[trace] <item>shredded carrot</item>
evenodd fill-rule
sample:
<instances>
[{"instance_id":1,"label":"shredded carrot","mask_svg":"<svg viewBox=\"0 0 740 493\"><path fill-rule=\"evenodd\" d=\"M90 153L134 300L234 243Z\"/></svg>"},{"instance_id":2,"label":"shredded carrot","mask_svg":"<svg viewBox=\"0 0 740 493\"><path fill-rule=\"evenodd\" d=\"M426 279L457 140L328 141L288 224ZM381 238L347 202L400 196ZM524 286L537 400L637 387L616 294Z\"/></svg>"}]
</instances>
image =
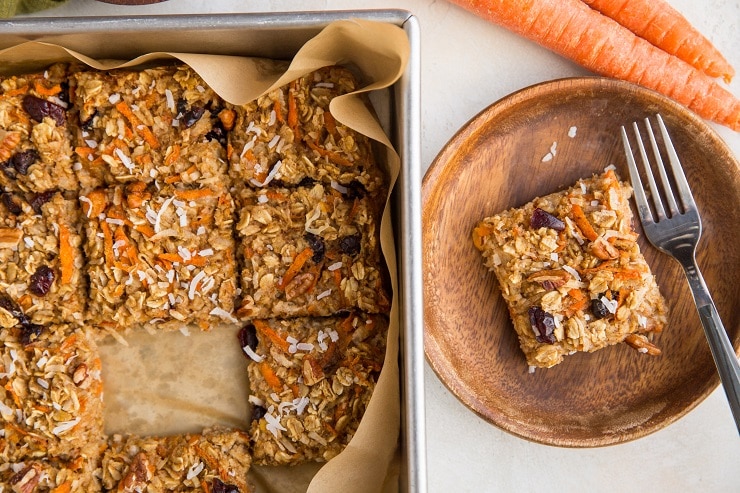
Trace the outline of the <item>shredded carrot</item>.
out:
<instances>
[{"instance_id":1,"label":"shredded carrot","mask_svg":"<svg viewBox=\"0 0 740 493\"><path fill-rule=\"evenodd\" d=\"M226 152L227 156L227 160L230 162L232 158L234 151L234 149L230 142L228 142L227 145L227 150Z\"/></svg>"},{"instance_id":2,"label":"shredded carrot","mask_svg":"<svg viewBox=\"0 0 740 493\"><path fill-rule=\"evenodd\" d=\"M577 226L586 238L591 241L595 241L598 236L597 234L586 217L584 212L581 207L577 204L571 204L574 220Z\"/></svg>"},{"instance_id":3,"label":"shredded carrot","mask_svg":"<svg viewBox=\"0 0 740 493\"><path fill-rule=\"evenodd\" d=\"M134 230L139 232L143 234L144 236L148 238L154 235L155 233L153 229L150 225L146 224L138 224L133 227Z\"/></svg>"},{"instance_id":4,"label":"shredded carrot","mask_svg":"<svg viewBox=\"0 0 740 493\"><path fill-rule=\"evenodd\" d=\"M114 106L129 122L133 128L134 131L141 134L145 141L154 149L159 148L160 144L156 137L148 126L144 125L133 112L131 108L124 101L120 101Z\"/></svg>"},{"instance_id":5,"label":"shredded carrot","mask_svg":"<svg viewBox=\"0 0 740 493\"><path fill-rule=\"evenodd\" d=\"M198 189L176 190L175 192L175 196L180 199L188 201L191 200L195 200L203 198L211 197L215 195L214 191L206 188L202 188Z\"/></svg>"},{"instance_id":6,"label":"shredded carrot","mask_svg":"<svg viewBox=\"0 0 740 493\"><path fill-rule=\"evenodd\" d=\"M77 333L72 333L63 340L60 346L60 352L65 353L72 349L77 342Z\"/></svg>"},{"instance_id":7,"label":"shredded carrot","mask_svg":"<svg viewBox=\"0 0 740 493\"><path fill-rule=\"evenodd\" d=\"M630 269L621 269L614 272L614 277L621 280L637 280L641 278L641 274L639 271Z\"/></svg>"},{"instance_id":8,"label":"shredded carrot","mask_svg":"<svg viewBox=\"0 0 740 493\"><path fill-rule=\"evenodd\" d=\"M74 250L70 241L70 229L64 224L59 223L59 252L61 276L60 283L65 286L71 282L74 272Z\"/></svg>"},{"instance_id":9,"label":"shredded carrot","mask_svg":"<svg viewBox=\"0 0 740 493\"><path fill-rule=\"evenodd\" d=\"M27 93L29 89L29 85L25 85L17 88L16 89L12 89L1 94L0 96L5 97L12 97L25 94Z\"/></svg>"},{"instance_id":10,"label":"shredded carrot","mask_svg":"<svg viewBox=\"0 0 740 493\"><path fill-rule=\"evenodd\" d=\"M295 140L301 140L301 134L300 129L298 125L298 115L297 104L295 96L295 92L297 89L297 85L295 80L290 83L290 88L288 94L288 111L287 120L288 126L294 131Z\"/></svg>"},{"instance_id":11,"label":"shredded carrot","mask_svg":"<svg viewBox=\"0 0 740 493\"><path fill-rule=\"evenodd\" d=\"M569 296L573 299L573 303L570 305L569 310L572 313L585 309L587 305L587 299L581 290L577 289L570 289L568 292Z\"/></svg>"},{"instance_id":12,"label":"shredded carrot","mask_svg":"<svg viewBox=\"0 0 740 493\"><path fill-rule=\"evenodd\" d=\"M473 229L472 238L474 246L479 250L483 250L483 238L493 233L494 231L493 227L488 225L479 225Z\"/></svg>"},{"instance_id":13,"label":"shredded carrot","mask_svg":"<svg viewBox=\"0 0 740 493\"><path fill-rule=\"evenodd\" d=\"M165 183L170 184L182 181L182 178L180 174L174 174L176 175L171 175L166 177L164 180Z\"/></svg>"},{"instance_id":14,"label":"shredded carrot","mask_svg":"<svg viewBox=\"0 0 740 493\"><path fill-rule=\"evenodd\" d=\"M307 247L297 255L283 276L278 286L279 290L284 290L285 288L301 270L306 261L314 255L314 251L309 247Z\"/></svg>"},{"instance_id":15,"label":"shredded carrot","mask_svg":"<svg viewBox=\"0 0 740 493\"><path fill-rule=\"evenodd\" d=\"M740 100L713 79L680 59L669 54L578 0L451 0L456 4L491 22L498 24L538 43L598 74L629 81L657 91L687 106L704 118L717 122L735 130L740 130ZM689 33L676 39L677 46L681 37L691 43L693 36Z\"/></svg>"},{"instance_id":16,"label":"shredded carrot","mask_svg":"<svg viewBox=\"0 0 740 493\"><path fill-rule=\"evenodd\" d=\"M181 146L178 144L174 144L169 150L165 157L164 164L168 166L171 165L179 159L181 151Z\"/></svg>"},{"instance_id":17,"label":"shredded carrot","mask_svg":"<svg viewBox=\"0 0 740 493\"><path fill-rule=\"evenodd\" d=\"M289 348L289 343L283 338L275 331L265 322L260 320L253 320L253 324L258 331L263 334L275 345L285 352L287 352Z\"/></svg>"},{"instance_id":18,"label":"shredded carrot","mask_svg":"<svg viewBox=\"0 0 740 493\"><path fill-rule=\"evenodd\" d=\"M104 254L107 266L113 266L115 261L113 249L113 244L112 233L110 227L106 221L101 221L100 224L101 229L104 235Z\"/></svg>"},{"instance_id":19,"label":"shredded carrot","mask_svg":"<svg viewBox=\"0 0 740 493\"><path fill-rule=\"evenodd\" d=\"M89 204L86 200L81 202L83 212L87 217L96 218L107 208L107 197L105 191L102 189L97 189L88 193L85 197L89 200Z\"/></svg>"},{"instance_id":20,"label":"shredded carrot","mask_svg":"<svg viewBox=\"0 0 740 493\"><path fill-rule=\"evenodd\" d=\"M354 165L352 162L341 156L335 152L326 149L313 142L306 139L306 142L310 148L316 151L320 155L326 157L333 163L341 166L350 167Z\"/></svg>"},{"instance_id":21,"label":"shredded carrot","mask_svg":"<svg viewBox=\"0 0 740 493\"><path fill-rule=\"evenodd\" d=\"M708 39L690 24L688 20L665 0L582 0L589 6L614 20L641 38L646 40L666 52L679 58L712 77L723 77L728 84L734 75L734 69Z\"/></svg>"},{"instance_id":22,"label":"shredded carrot","mask_svg":"<svg viewBox=\"0 0 740 493\"><path fill-rule=\"evenodd\" d=\"M280 101L278 97L274 102L273 108L276 114L276 121L281 124L285 122L284 118L282 114L282 106Z\"/></svg>"},{"instance_id":23,"label":"shredded carrot","mask_svg":"<svg viewBox=\"0 0 740 493\"><path fill-rule=\"evenodd\" d=\"M339 136L337 132L336 121L333 116L328 109L323 112L325 126L330 135L332 135L336 140Z\"/></svg>"},{"instance_id":24,"label":"shredded carrot","mask_svg":"<svg viewBox=\"0 0 740 493\"><path fill-rule=\"evenodd\" d=\"M265 379L266 383L276 392L282 392L283 388L282 383L278 376L274 372L266 361L261 361L259 365L260 372Z\"/></svg>"},{"instance_id":25,"label":"shredded carrot","mask_svg":"<svg viewBox=\"0 0 740 493\"><path fill-rule=\"evenodd\" d=\"M48 97L55 96L60 93L62 89L61 85L57 84L47 88L38 78L34 82L34 90L39 96Z\"/></svg>"}]
</instances>

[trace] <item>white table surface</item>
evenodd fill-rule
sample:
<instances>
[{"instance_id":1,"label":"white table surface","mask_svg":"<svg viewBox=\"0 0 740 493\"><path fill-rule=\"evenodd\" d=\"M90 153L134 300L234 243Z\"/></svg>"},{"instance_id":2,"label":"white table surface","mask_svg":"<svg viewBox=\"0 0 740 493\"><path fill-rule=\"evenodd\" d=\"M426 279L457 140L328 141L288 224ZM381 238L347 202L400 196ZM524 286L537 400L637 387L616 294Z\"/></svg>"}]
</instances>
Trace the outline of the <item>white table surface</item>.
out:
<instances>
[{"instance_id":1,"label":"white table surface","mask_svg":"<svg viewBox=\"0 0 740 493\"><path fill-rule=\"evenodd\" d=\"M718 389L694 410L668 428L630 443L595 449L565 449L540 445L514 437L483 421L461 404L427 366L425 375L429 492L559 492L648 492L740 492L740 440L722 390ZM503 29L483 21L444 0L354 0L171 0L155 5L132 7L110 5L90 0L71 0L67 5L35 15L58 16L172 14L183 13L269 12L303 10L336 10L378 8L404 8L417 16L421 26L422 48L422 172L456 130L485 107L509 93L535 83L562 77L588 74L585 70ZM740 72L740 0L670 0L690 21L715 43ZM714 126L736 155L740 157L740 133ZM729 90L740 97L740 74Z\"/></svg>"}]
</instances>

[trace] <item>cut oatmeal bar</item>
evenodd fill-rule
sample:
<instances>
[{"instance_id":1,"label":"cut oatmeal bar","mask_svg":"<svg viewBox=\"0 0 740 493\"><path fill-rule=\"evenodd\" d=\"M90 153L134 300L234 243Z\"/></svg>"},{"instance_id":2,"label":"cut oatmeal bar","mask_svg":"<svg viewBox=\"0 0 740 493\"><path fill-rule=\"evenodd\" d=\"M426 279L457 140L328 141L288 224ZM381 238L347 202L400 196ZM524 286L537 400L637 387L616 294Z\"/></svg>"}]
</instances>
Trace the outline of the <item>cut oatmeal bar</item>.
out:
<instances>
[{"instance_id":1,"label":"cut oatmeal bar","mask_svg":"<svg viewBox=\"0 0 740 493\"><path fill-rule=\"evenodd\" d=\"M247 474L251 465L251 458L249 454L249 436L244 432L219 428L205 429L202 434L195 434L164 437L140 437L115 435L109 439L109 447L103 455L102 466L102 482L106 491L197 492L215 493L220 492L230 492L249 493L252 489L247 480Z\"/></svg>"},{"instance_id":2,"label":"cut oatmeal bar","mask_svg":"<svg viewBox=\"0 0 740 493\"><path fill-rule=\"evenodd\" d=\"M51 460L84 462L97 459L102 439L102 395L101 364L96 345L86 331L66 325L43 326L27 324L0 330L0 414L2 418L0 441L0 463L16 463L44 458Z\"/></svg>"},{"instance_id":3,"label":"cut oatmeal bar","mask_svg":"<svg viewBox=\"0 0 740 493\"><path fill-rule=\"evenodd\" d=\"M72 151L67 113L68 103L68 92L66 80L67 66L63 64L54 64L44 72L24 75L0 77L0 185L5 190L42 192L55 189L78 190L78 182L73 169Z\"/></svg>"},{"instance_id":4,"label":"cut oatmeal bar","mask_svg":"<svg viewBox=\"0 0 740 493\"><path fill-rule=\"evenodd\" d=\"M89 315L92 323L122 329L145 323L152 328L177 329L186 324L197 324L204 330L222 321L237 322L232 315L236 288L236 275L232 229L233 200L228 192L206 188L177 188L170 186L158 190L153 184L133 182L105 189L98 189L80 197L87 234L85 249L88 261L87 270L90 281Z\"/></svg>"},{"instance_id":5,"label":"cut oatmeal bar","mask_svg":"<svg viewBox=\"0 0 740 493\"><path fill-rule=\"evenodd\" d=\"M24 317L33 323L42 324L67 322L82 324L86 295L78 208L76 200L67 199L59 192L46 192L34 195L18 193L2 192L0 196L0 300L0 327L10 327L22 321Z\"/></svg>"},{"instance_id":6,"label":"cut oatmeal bar","mask_svg":"<svg viewBox=\"0 0 740 493\"><path fill-rule=\"evenodd\" d=\"M97 460L78 459L70 461L61 461L42 458L25 461L0 464L0 491L13 492L50 493L64 492L71 493L95 493L101 491L100 481L97 476L99 467Z\"/></svg>"},{"instance_id":7,"label":"cut oatmeal bar","mask_svg":"<svg viewBox=\"0 0 740 493\"><path fill-rule=\"evenodd\" d=\"M191 68L182 65L150 68L142 70L80 71L71 74L75 110L78 111L79 126L74 135L80 181L84 189L132 181L151 182L155 180L211 185L224 183L227 173L225 150L226 132L218 115L224 107L222 101Z\"/></svg>"},{"instance_id":8,"label":"cut oatmeal bar","mask_svg":"<svg viewBox=\"0 0 740 493\"><path fill-rule=\"evenodd\" d=\"M306 179L318 180L328 185L333 182L345 186L362 187L373 194L383 189L384 179L374 159L369 138L336 121L329 111L329 103L333 98L357 90L357 82L350 70L337 66L320 69L271 92L244 106L235 107L236 119L229 136L230 172L235 183L242 182L261 188L274 180L282 186L294 186Z\"/></svg>"},{"instance_id":9,"label":"cut oatmeal bar","mask_svg":"<svg viewBox=\"0 0 740 493\"><path fill-rule=\"evenodd\" d=\"M251 388L250 402L254 405L250 433L253 440L253 457L256 464L273 465L293 465L308 461L327 461L341 452L354 435L374 389L384 358L388 321L384 316L354 313L341 317L255 320L240 331L241 343L250 360L248 368Z\"/></svg>"},{"instance_id":10,"label":"cut oatmeal bar","mask_svg":"<svg viewBox=\"0 0 740 493\"><path fill-rule=\"evenodd\" d=\"M239 252L243 259L241 276L242 300L238 313L241 318L262 318L318 315L327 316L343 309L355 308L369 312L386 312L389 305L385 292L376 215L371 202L366 196L345 195L333 188L317 183L313 187L273 188L262 190L243 189L238 194L239 220L236 228L239 236Z\"/></svg>"},{"instance_id":11,"label":"cut oatmeal bar","mask_svg":"<svg viewBox=\"0 0 740 493\"><path fill-rule=\"evenodd\" d=\"M661 331L666 322L666 307L655 280L636 242L637 236L631 227L632 216L629 206L630 186L620 183L613 170L609 170L602 175L580 181L570 189L536 199L522 207L484 219L473 231L473 242L485 257L485 265L495 273L508 306L523 351L531 367L550 367L561 362L564 356L577 351L590 352L625 341L642 352L657 354L661 351L645 336Z\"/></svg>"}]
</instances>

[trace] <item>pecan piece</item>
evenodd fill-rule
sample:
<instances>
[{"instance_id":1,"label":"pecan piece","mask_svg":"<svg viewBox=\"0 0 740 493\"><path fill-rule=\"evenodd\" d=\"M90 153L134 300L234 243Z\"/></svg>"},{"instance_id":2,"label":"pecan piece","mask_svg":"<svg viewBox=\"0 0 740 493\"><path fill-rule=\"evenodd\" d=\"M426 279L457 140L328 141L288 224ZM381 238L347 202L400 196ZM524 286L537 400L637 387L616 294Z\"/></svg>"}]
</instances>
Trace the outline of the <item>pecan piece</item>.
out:
<instances>
[{"instance_id":1,"label":"pecan piece","mask_svg":"<svg viewBox=\"0 0 740 493\"><path fill-rule=\"evenodd\" d=\"M527 277L527 281L536 282L542 285L542 287L549 291L554 290L562 286L571 279L571 275L566 271L562 269L553 269L551 270L544 270L536 272Z\"/></svg>"},{"instance_id":2,"label":"pecan piece","mask_svg":"<svg viewBox=\"0 0 740 493\"><path fill-rule=\"evenodd\" d=\"M0 248L15 249L22 238L23 234L22 230L14 228L0 228Z\"/></svg>"},{"instance_id":3,"label":"pecan piece","mask_svg":"<svg viewBox=\"0 0 740 493\"><path fill-rule=\"evenodd\" d=\"M594 241L590 243L590 247L591 253L595 256L600 259L605 260L615 259L619 257L619 251L612 245L601 237L597 237Z\"/></svg>"},{"instance_id":4,"label":"pecan piece","mask_svg":"<svg viewBox=\"0 0 740 493\"><path fill-rule=\"evenodd\" d=\"M309 386L314 385L324 379L325 375L320 363L316 361L309 357L305 357L303 364L303 371L304 383Z\"/></svg>"},{"instance_id":5,"label":"pecan piece","mask_svg":"<svg viewBox=\"0 0 740 493\"><path fill-rule=\"evenodd\" d=\"M9 484L11 485L12 491L20 493L33 493L41 478L41 476L38 464L35 463L14 474L9 480Z\"/></svg>"},{"instance_id":6,"label":"pecan piece","mask_svg":"<svg viewBox=\"0 0 740 493\"><path fill-rule=\"evenodd\" d=\"M291 300L305 293L315 284L316 274L310 272L306 272L295 277L289 282L285 288L285 292L287 300Z\"/></svg>"},{"instance_id":7,"label":"pecan piece","mask_svg":"<svg viewBox=\"0 0 740 493\"><path fill-rule=\"evenodd\" d=\"M128 493L132 493L136 491L143 491L151 479L153 474L153 466L149 462L144 452L140 452L133 459L126 474L122 479L119 485L119 490Z\"/></svg>"},{"instance_id":8,"label":"pecan piece","mask_svg":"<svg viewBox=\"0 0 740 493\"><path fill-rule=\"evenodd\" d=\"M630 334L625 338L625 342L632 347L640 352L655 356L661 354L661 349L656 346L649 341L644 335L640 334Z\"/></svg>"}]
</instances>

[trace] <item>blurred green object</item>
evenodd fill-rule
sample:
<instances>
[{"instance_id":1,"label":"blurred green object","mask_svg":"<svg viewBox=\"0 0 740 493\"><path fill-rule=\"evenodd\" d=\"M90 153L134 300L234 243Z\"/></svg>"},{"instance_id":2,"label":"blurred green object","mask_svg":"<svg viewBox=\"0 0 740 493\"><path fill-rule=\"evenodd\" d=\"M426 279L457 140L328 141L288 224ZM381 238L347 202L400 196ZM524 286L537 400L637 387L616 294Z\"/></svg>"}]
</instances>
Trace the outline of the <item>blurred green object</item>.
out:
<instances>
[{"instance_id":1,"label":"blurred green object","mask_svg":"<svg viewBox=\"0 0 740 493\"><path fill-rule=\"evenodd\" d=\"M22 14L34 12L46 9L60 6L69 0L0 0L0 18L8 18L18 14Z\"/></svg>"}]
</instances>

